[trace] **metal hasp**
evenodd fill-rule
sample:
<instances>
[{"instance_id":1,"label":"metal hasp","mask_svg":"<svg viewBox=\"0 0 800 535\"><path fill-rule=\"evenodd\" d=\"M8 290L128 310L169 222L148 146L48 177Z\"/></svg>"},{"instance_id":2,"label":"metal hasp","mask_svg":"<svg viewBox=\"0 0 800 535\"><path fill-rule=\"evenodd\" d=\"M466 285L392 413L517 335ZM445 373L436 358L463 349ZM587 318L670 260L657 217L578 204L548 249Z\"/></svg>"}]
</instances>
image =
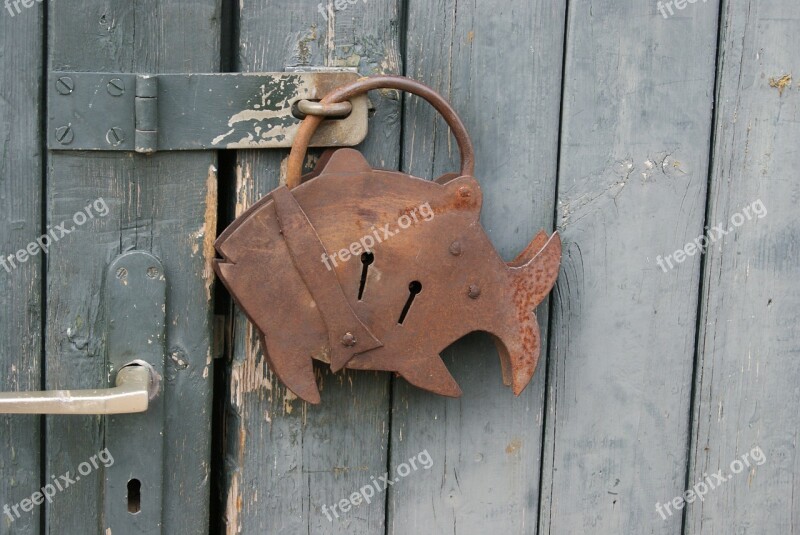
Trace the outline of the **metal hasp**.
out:
<instances>
[{"instance_id":1,"label":"metal hasp","mask_svg":"<svg viewBox=\"0 0 800 535\"><path fill-rule=\"evenodd\" d=\"M161 395L151 401L146 413L108 416L105 423L105 445L116 461L105 472L105 528L102 532L117 535L161 534L164 463L165 395ZM157 258L145 251L132 251L117 257L110 265L106 274L104 297L107 322L106 346L109 364L112 370L133 358L139 359L151 367L158 378L163 377L166 348L166 296L167 282L163 266Z\"/></svg>"},{"instance_id":2,"label":"metal hasp","mask_svg":"<svg viewBox=\"0 0 800 535\"><path fill-rule=\"evenodd\" d=\"M467 132L450 105L428 87L403 77L366 78L332 92L321 104L332 104L380 87L405 90L424 97L445 117L461 149L462 171L429 181L398 172L373 169L359 152L348 148L324 153L311 175L299 177L306 146L321 118L309 115L297 137L287 168L287 186L276 189L239 217L218 239L215 247L222 257L215 265L217 274L259 332L270 368L297 396L312 403L321 402L311 359L329 363L334 372L341 368L393 371L418 387L442 395L458 397L462 392L439 355L447 346L471 332L482 331L493 335L500 358L504 383L518 396L533 377L540 350L540 334L535 309L552 289L559 271L562 245L558 234L539 233L518 257L508 264L499 256L480 223L482 192L474 173L474 151Z\"/></svg>"},{"instance_id":3,"label":"metal hasp","mask_svg":"<svg viewBox=\"0 0 800 535\"><path fill-rule=\"evenodd\" d=\"M304 113L299 108L312 111L317 108L305 102L320 100L337 87L357 79L359 74L349 71L317 71L310 72L181 74L143 74L68 72L51 72L48 82L48 148L52 150L102 150L152 153L160 151L193 150L287 148L292 145ZM366 137L368 122L368 101L366 95L351 99L349 110L341 106L336 114L342 117L326 122L311 142L311 146L326 147L355 146Z\"/></svg>"}]
</instances>

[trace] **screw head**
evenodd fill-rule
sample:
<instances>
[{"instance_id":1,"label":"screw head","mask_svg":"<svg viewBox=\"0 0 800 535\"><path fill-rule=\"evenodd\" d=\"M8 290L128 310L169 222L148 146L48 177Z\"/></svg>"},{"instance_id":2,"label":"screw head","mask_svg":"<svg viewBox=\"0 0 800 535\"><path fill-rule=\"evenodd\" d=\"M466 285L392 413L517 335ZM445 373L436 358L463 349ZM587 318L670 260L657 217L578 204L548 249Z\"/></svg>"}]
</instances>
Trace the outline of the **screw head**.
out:
<instances>
[{"instance_id":1,"label":"screw head","mask_svg":"<svg viewBox=\"0 0 800 535\"><path fill-rule=\"evenodd\" d=\"M69 125L65 125L57 128L55 132L55 137L58 143L62 145L67 145L71 143L74 138L74 133Z\"/></svg>"},{"instance_id":2,"label":"screw head","mask_svg":"<svg viewBox=\"0 0 800 535\"><path fill-rule=\"evenodd\" d=\"M463 187L459 188L458 193L460 197L465 199L471 197L472 193L472 189L466 186L461 186Z\"/></svg>"},{"instance_id":3,"label":"screw head","mask_svg":"<svg viewBox=\"0 0 800 535\"><path fill-rule=\"evenodd\" d=\"M479 286L475 284L471 284L469 287L468 291L468 295L471 299L475 299L479 298L481 294L481 290Z\"/></svg>"},{"instance_id":4,"label":"screw head","mask_svg":"<svg viewBox=\"0 0 800 535\"><path fill-rule=\"evenodd\" d=\"M450 245L449 250L450 254L454 256L460 256L462 253L462 246L460 242L461 241L455 241Z\"/></svg>"},{"instance_id":5,"label":"screw head","mask_svg":"<svg viewBox=\"0 0 800 535\"><path fill-rule=\"evenodd\" d=\"M114 78L107 83L107 89L108 93L115 97L123 95L125 91L125 86L123 81L118 78Z\"/></svg>"},{"instance_id":6,"label":"screw head","mask_svg":"<svg viewBox=\"0 0 800 535\"><path fill-rule=\"evenodd\" d=\"M117 146L121 144L125 139L124 132L120 127L116 127L116 126L109 129L106 136L106 139L109 144L113 146Z\"/></svg>"},{"instance_id":7,"label":"screw head","mask_svg":"<svg viewBox=\"0 0 800 535\"><path fill-rule=\"evenodd\" d=\"M356 345L357 341L356 337L351 332L347 332L342 338L341 343L346 347L353 347Z\"/></svg>"},{"instance_id":8,"label":"screw head","mask_svg":"<svg viewBox=\"0 0 800 535\"><path fill-rule=\"evenodd\" d=\"M57 79L55 85L57 92L62 95L68 95L72 93L74 89L74 83L71 77L67 76L62 76Z\"/></svg>"}]
</instances>

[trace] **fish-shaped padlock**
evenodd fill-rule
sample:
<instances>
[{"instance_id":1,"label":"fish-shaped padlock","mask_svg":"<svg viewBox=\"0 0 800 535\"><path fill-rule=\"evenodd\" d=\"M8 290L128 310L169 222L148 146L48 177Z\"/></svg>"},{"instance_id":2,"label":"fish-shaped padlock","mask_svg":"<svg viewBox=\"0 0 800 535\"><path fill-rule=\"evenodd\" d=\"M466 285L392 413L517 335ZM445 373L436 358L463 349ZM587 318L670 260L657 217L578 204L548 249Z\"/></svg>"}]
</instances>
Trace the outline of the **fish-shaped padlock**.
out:
<instances>
[{"instance_id":1,"label":"fish-shaped padlock","mask_svg":"<svg viewBox=\"0 0 800 535\"><path fill-rule=\"evenodd\" d=\"M287 185L275 189L240 216L218 239L215 246L222 258L214 264L218 275L260 334L269 367L292 392L310 403L320 403L312 359L328 363L334 372L345 369L394 371L410 383L434 393L457 398L462 392L439 355L451 343L476 330L493 336L501 359L503 380L518 396L531 380L540 353L540 333L534 310L551 290L557 278L561 256L561 242L557 233L549 236L542 230L516 259L506 264L495 250L479 221L483 193L474 175L473 146L461 120L445 100L429 87L404 77L379 76L360 79L333 92L321 101L321 106L337 104L376 88L400 89L425 98L443 115L458 143L461 154L462 172L428 181L399 172L373 169L356 149L341 149L324 153L313 172L300 178L308 143L323 117L307 116L295 138L287 171Z\"/></svg>"}]
</instances>

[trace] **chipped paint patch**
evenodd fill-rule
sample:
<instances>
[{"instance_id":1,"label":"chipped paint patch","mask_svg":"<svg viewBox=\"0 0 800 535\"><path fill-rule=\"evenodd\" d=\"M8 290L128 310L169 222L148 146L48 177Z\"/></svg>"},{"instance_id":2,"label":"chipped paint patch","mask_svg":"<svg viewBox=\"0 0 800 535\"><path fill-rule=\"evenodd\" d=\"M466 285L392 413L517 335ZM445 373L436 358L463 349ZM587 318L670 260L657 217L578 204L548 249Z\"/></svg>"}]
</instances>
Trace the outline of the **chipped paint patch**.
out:
<instances>
[{"instance_id":1,"label":"chipped paint patch","mask_svg":"<svg viewBox=\"0 0 800 535\"><path fill-rule=\"evenodd\" d=\"M774 77L770 78L769 83L770 87L777 89L779 92L779 96L782 96L786 88L790 88L792 84L793 78L791 74L786 74L778 78Z\"/></svg>"},{"instance_id":2,"label":"chipped paint patch","mask_svg":"<svg viewBox=\"0 0 800 535\"><path fill-rule=\"evenodd\" d=\"M240 492L240 475L237 471L232 477L228 489L225 514L226 520L226 535L233 535L241 533L242 528L240 524L239 514L242 508L242 498Z\"/></svg>"},{"instance_id":3,"label":"chipped paint patch","mask_svg":"<svg viewBox=\"0 0 800 535\"><path fill-rule=\"evenodd\" d=\"M192 257L198 254L201 243L204 262L202 277L204 281L207 301L211 302L211 288L215 279L213 267L213 263L215 256L214 242L217 228L217 214L218 192L217 169L214 165L210 165L206 183L206 204L203 223L197 231L191 234L192 244Z\"/></svg>"},{"instance_id":4,"label":"chipped paint patch","mask_svg":"<svg viewBox=\"0 0 800 535\"><path fill-rule=\"evenodd\" d=\"M237 218L248 209L252 203L253 191L253 183L252 166L249 161L236 165L236 197L235 214Z\"/></svg>"},{"instance_id":5,"label":"chipped paint patch","mask_svg":"<svg viewBox=\"0 0 800 535\"><path fill-rule=\"evenodd\" d=\"M272 391L272 375L268 369L266 360L258 355L260 346L253 326L248 322L246 327L245 356L242 362L232 367L231 372L231 403L237 407L243 407L245 394L261 390Z\"/></svg>"}]
</instances>

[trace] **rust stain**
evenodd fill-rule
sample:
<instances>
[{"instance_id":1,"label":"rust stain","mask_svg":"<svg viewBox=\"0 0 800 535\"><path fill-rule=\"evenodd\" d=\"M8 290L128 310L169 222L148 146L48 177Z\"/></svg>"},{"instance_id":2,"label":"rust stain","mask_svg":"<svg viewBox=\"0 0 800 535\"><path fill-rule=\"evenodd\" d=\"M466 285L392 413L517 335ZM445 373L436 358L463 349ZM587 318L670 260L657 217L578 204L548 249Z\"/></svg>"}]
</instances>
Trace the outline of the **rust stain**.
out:
<instances>
[{"instance_id":1,"label":"rust stain","mask_svg":"<svg viewBox=\"0 0 800 535\"><path fill-rule=\"evenodd\" d=\"M507 454L511 455L517 453L521 449L522 445L522 441L518 438L513 440L507 446L505 450Z\"/></svg>"}]
</instances>

